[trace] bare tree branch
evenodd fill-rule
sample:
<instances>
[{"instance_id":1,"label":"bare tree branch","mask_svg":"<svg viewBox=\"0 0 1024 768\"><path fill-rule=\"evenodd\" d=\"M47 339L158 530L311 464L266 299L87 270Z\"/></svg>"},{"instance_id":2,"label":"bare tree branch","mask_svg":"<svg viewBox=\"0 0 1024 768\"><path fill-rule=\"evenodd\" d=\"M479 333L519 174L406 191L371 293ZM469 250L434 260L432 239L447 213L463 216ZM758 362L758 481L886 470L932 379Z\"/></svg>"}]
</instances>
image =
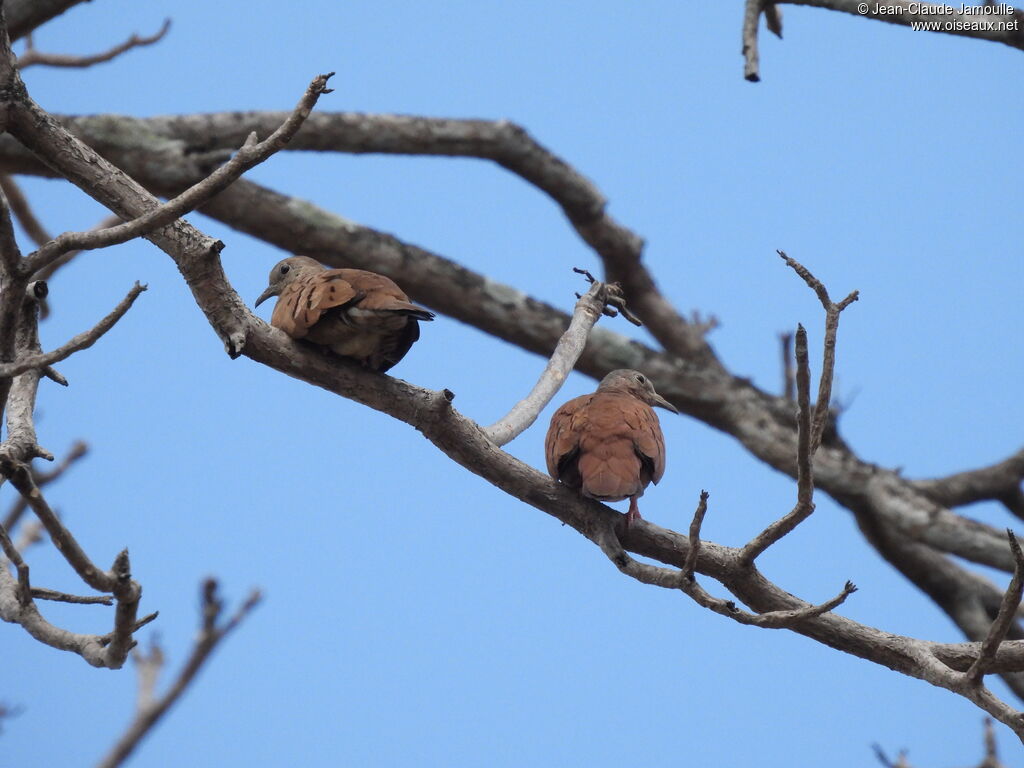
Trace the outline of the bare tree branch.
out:
<instances>
[{"instance_id":1,"label":"bare tree branch","mask_svg":"<svg viewBox=\"0 0 1024 768\"><path fill-rule=\"evenodd\" d=\"M137 281L122 301L107 315L98 322L94 327L75 336L62 346L50 352L24 357L11 364L0 365L0 377L12 377L33 369L40 369L53 363L66 359L76 352L90 347L116 324L127 312L140 294L148 288Z\"/></svg>"},{"instance_id":2,"label":"bare tree branch","mask_svg":"<svg viewBox=\"0 0 1024 768\"><path fill-rule=\"evenodd\" d=\"M745 4L742 31L742 47L741 51L745 58L744 78L752 83L760 81L759 70L758 28L762 7L762 0L746 0Z\"/></svg>"},{"instance_id":3,"label":"bare tree branch","mask_svg":"<svg viewBox=\"0 0 1024 768\"><path fill-rule=\"evenodd\" d=\"M1009 543L1017 564L996 618L992 625L988 635L983 643L978 657L965 674L968 682L974 684L980 684L983 677L992 663L998 647L1005 639L1024 595L1024 554L1012 531L1007 529Z\"/></svg>"},{"instance_id":4,"label":"bare tree branch","mask_svg":"<svg viewBox=\"0 0 1024 768\"><path fill-rule=\"evenodd\" d=\"M302 201L286 197L241 180L203 207L203 211L241 230L292 251L311 252L327 264L373 269L395 278L417 300L532 351L548 354L568 323L567 316L506 286L494 287L492 282L435 254L358 225ZM579 368L597 379L616 367L641 368L650 374L659 391L683 411L733 435L758 458L780 470L794 475L791 410L784 400L762 394L748 382L730 375L717 363L697 369L680 367L675 357L660 354L598 327L579 362ZM838 441L817 459L817 485L853 511L874 508L894 525L903 521L900 531L947 551L1009 570L1013 565L1003 537L995 530L972 525L965 529L961 520L924 501L898 474L863 461ZM129 164L133 173L161 192L172 192L176 181L152 174L151 166L139 165L131 155L107 146L110 156ZM323 116L316 113L296 140L301 144L312 122ZM75 129L88 137L89 124L78 122ZM186 167L189 158L182 156L181 165ZM379 125L369 118L365 125ZM998 603L1000 591L992 590Z\"/></svg>"},{"instance_id":5,"label":"bare tree branch","mask_svg":"<svg viewBox=\"0 0 1024 768\"><path fill-rule=\"evenodd\" d=\"M33 596L29 578L29 569L23 560L18 549L13 544L5 528L0 527L0 546L5 556L15 568L18 574L18 585L16 593L18 602L22 606L29 604Z\"/></svg>"},{"instance_id":6,"label":"bare tree branch","mask_svg":"<svg viewBox=\"0 0 1024 768\"><path fill-rule=\"evenodd\" d=\"M802 325L797 326L795 352L797 367L796 376L798 413L797 422L798 431L797 450L797 503L789 513L770 525L744 547L740 558L743 563L749 565L770 546L792 531L814 511L813 494L814 482L813 478L811 436L812 430L810 416L810 378L807 335Z\"/></svg>"},{"instance_id":7,"label":"bare tree branch","mask_svg":"<svg viewBox=\"0 0 1024 768\"><path fill-rule=\"evenodd\" d=\"M883 3L854 0L776 0L767 6L763 0L747 0L742 29L743 46L742 51L745 59L744 78L752 82L759 82L759 60L757 44L757 28L759 16L763 8L769 29L781 37L781 17L774 2L810 6L841 12L898 25L908 26L915 30L938 32L1002 43L1024 51L1024 12L1013 8L1004 11L1005 4L993 3L981 6L964 5L961 9L945 4L898 0Z\"/></svg>"},{"instance_id":8,"label":"bare tree branch","mask_svg":"<svg viewBox=\"0 0 1024 768\"><path fill-rule=\"evenodd\" d=\"M810 6L841 12L898 25L907 26L924 23L937 23L936 27L922 27L922 29L1006 44L1012 47L1024 50L1024 27L1019 22L1024 16L1021 11L1013 8L1010 14L963 12L959 11L957 6L945 6L939 3L915 2L908 0L890 0L884 3L861 3L856 0L776 0L776 2ZM995 9L999 4L991 4Z\"/></svg>"},{"instance_id":9,"label":"bare tree branch","mask_svg":"<svg viewBox=\"0 0 1024 768\"><path fill-rule=\"evenodd\" d=\"M483 431L497 446L502 446L513 440L535 422L536 418L559 390L582 353L592 328L602 314L608 311L609 305L617 301L623 310L621 292L616 284L607 284L595 281L588 273L592 285L585 295L579 298L569 326L559 341L540 378L527 397L517 403L507 415Z\"/></svg>"},{"instance_id":10,"label":"bare tree branch","mask_svg":"<svg viewBox=\"0 0 1024 768\"><path fill-rule=\"evenodd\" d=\"M373 388L342 364L320 361L277 336L251 315L230 288L217 259L217 244L180 221L148 236L175 259L201 307L233 356L241 352L300 378L378 408L417 426L448 455L511 493L568 521L591 539L606 542L610 511L596 504L553 494L550 482L508 463L506 455L484 438L479 427L451 409L451 394L400 387L387 377L377 377ZM572 221L582 236L600 252L609 272L616 268L643 276L626 289L660 340L675 356L661 356L638 345L617 348L615 335L595 333L596 351L580 365L596 370L618 354L651 360L669 383L665 396L686 402L691 410L704 413L709 423L759 446L755 452L787 471L794 472L793 418L779 402L727 375L704 342L688 343L692 328L664 300L641 265L639 238L599 241L591 224L598 220L597 230L609 235L601 210ZM744 568L738 551L705 544L690 567L719 580L761 618L774 613L782 624L813 638L826 637L837 646L955 691L963 674L946 656L964 664L964 650L889 635L853 623L798 600L766 580L750 564ZM96 189L97 173L117 175L117 169L68 139L52 119L28 101L10 108L12 131L56 169L128 219L152 210L155 202L128 181L115 190ZM893 512L886 498L872 498L874 477L849 477L862 467L838 438L823 451L820 470L823 485L852 510L863 504L874 514ZM677 566L689 560L685 537L646 524L626 534L621 551L671 545L665 562ZM615 562L655 580L678 577L679 572L620 557ZM228 207L259 188L238 184L206 208ZM919 493L882 469L877 474L903 492L914 512L922 510ZM1010 715L984 691L961 691L1005 722ZM1020 651L1011 643L999 644L992 669L1007 671L1006 660ZM543 347L551 328L535 326L519 333ZM380 243L379 233L354 227L349 238L366 237ZM419 290L436 290L440 277L422 279ZM407 253L406 245L394 239L385 242L398 254ZM367 258L364 241L345 255ZM57 139L73 145L65 155L56 156ZM809 430L814 448L823 439L822 428ZM530 319L565 318L553 310ZM726 397L715 389L723 384L734 387ZM474 306L485 322L501 325ZM829 397L819 397L818 407L827 410ZM991 556L995 550L985 545L981 556ZM319 233L305 233L307 241L324 236ZM333 252L342 247L336 242L323 250ZM751 416L763 418L753 429ZM766 444L784 434L775 447ZM841 467L847 481L835 477ZM389 394L389 404L375 400ZM242 191L232 199L226 196L237 189ZM423 270L423 264L403 268ZM613 235L633 234L621 229ZM743 408L722 408L725 403Z\"/></svg>"},{"instance_id":11,"label":"bare tree branch","mask_svg":"<svg viewBox=\"0 0 1024 768\"><path fill-rule=\"evenodd\" d=\"M228 620L218 624L224 607L217 593L218 583L213 579L207 579L202 586L201 624L198 638L190 656L177 678L163 696L154 698L152 691L155 686L155 676L162 662L162 653L156 648L150 657L137 657L140 670L140 694L137 715L112 749L99 764L99 768L114 768L122 764L131 754L141 741L184 692L220 642L241 623L261 599L260 593L255 590Z\"/></svg>"},{"instance_id":12,"label":"bare tree branch","mask_svg":"<svg viewBox=\"0 0 1024 768\"><path fill-rule=\"evenodd\" d=\"M134 32L128 40L105 51L94 55L80 56L41 53L30 44L18 59L17 64L20 69L24 69L34 65L42 64L48 66L68 68L83 68L109 61L130 50L137 47L142 47L154 44L162 39L170 29L171 19L165 19L159 31L151 36L140 36Z\"/></svg>"},{"instance_id":13,"label":"bare tree branch","mask_svg":"<svg viewBox=\"0 0 1024 768\"><path fill-rule=\"evenodd\" d=\"M1001 462L990 466L958 473L942 478L915 481L913 485L932 500L946 507L960 506L984 500L1000 500L1017 517L1024 519L1024 497L1021 493L1021 484L1024 480L1024 448Z\"/></svg>"},{"instance_id":14,"label":"bare tree branch","mask_svg":"<svg viewBox=\"0 0 1024 768\"><path fill-rule=\"evenodd\" d=\"M680 573L680 580L693 580L696 565L700 551L701 537L700 537L703 521L706 514L709 495L707 491L701 490L699 502L689 528L689 550Z\"/></svg>"},{"instance_id":15,"label":"bare tree branch","mask_svg":"<svg viewBox=\"0 0 1024 768\"><path fill-rule=\"evenodd\" d=\"M87 453L88 447L83 441L76 441L72 446L64 459L48 472L37 471L34 467L30 468L35 484L41 488L56 480L67 471L70 467ZM12 531L28 506L24 498L19 495L12 505L4 519L2 524L6 530Z\"/></svg>"},{"instance_id":16,"label":"bare tree branch","mask_svg":"<svg viewBox=\"0 0 1024 768\"><path fill-rule=\"evenodd\" d=\"M105 595L97 596L78 596L43 588L32 588L31 595L34 599L40 599L75 604L99 604L107 606L112 606L114 602L113 598Z\"/></svg>"},{"instance_id":17,"label":"bare tree branch","mask_svg":"<svg viewBox=\"0 0 1024 768\"><path fill-rule=\"evenodd\" d=\"M810 455L814 455L820 445L826 423L828 419L835 360L835 347L840 313L848 306L859 298L859 292L855 290L837 304L832 302L824 285L803 266L780 250L778 254L817 294L826 312L826 322L822 371L819 382L819 390L815 406L810 445Z\"/></svg>"},{"instance_id":18,"label":"bare tree branch","mask_svg":"<svg viewBox=\"0 0 1024 768\"><path fill-rule=\"evenodd\" d=\"M18 270L21 254L16 242L6 197L0 193L0 287L0 357L0 366L15 359L19 320L28 280L19 276ZM10 378L0 379L0 415L5 408L12 382Z\"/></svg>"},{"instance_id":19,"label":"bare tree branch","mask_svg":"<svg viewBox=\"0 0 1024 768\"><path fill-rule=\"evenodd\" d=\"M85 0L6 0L5 5L5 12L10 40L20 39L45 23Z\"/></svg>"},{"instance_id":20,"label":"bare tree branch","mask_svg":"<svg viewBox=\"0 0 1024 768\"><path fill-rule=\"evenodd\" d=\"M37 245L41 245L50 239L50 237L32 211L28 202L20 188L11 176L4 174L0 176L0 187L5 195L11 211L18 220L29 236Z\"/></svg>"},{"instance_id":21,"label":"bare tree branch","mask_svg":"<svg viewBox=\"0 0 1024 768\"><path fill-rule=\"evenodd\" d=\"M562 209L578 233L603 259L607 280L621 283L628 303L664 348L681 356L706 356L709 352L704 338L707 328L688 323L660 293L641 259L642 239L607 215L605 199L592 183L565 162L538 143L523 128L507 121L452 120L386 115L314 114L290 148L397 154L419 154L475 157L492 160L547 193ZM278 124L283 119L281 113L237 113L233 115L199 116L199 121L170 118L141 123L151 134L166 130L178 131L186 141L201 132L217 146L229 140L241 141L248 132L238 130L245 121L252 131ZM201 122L208 130L199 129Z\"/></svg>"},{"instance_id":22,"label":"bare tree branch","mask_svg":"<svg viewBox=\"0 0 1024 768\"><path fill-rule=\"evenodd\" d=\"M266 140L258 142L255 133L250 134L243 146L230 161L209 176L174 198L137 218L109 228L84 232L64 233L29 256L21 266L23 274L31 275L72 250L88 250L106 247L140 237L169 224L176 219L199 206L227 187L245 172L265 160L285 146L309 115L320 96L331 91L325 85L333 73L315 77L292 113Z\"/></svg>"},{"instance_id":23,"label":"bare tree branch","mask_svg":"<svg viewBox=\"0 0 1024 768\"><path fill-rule=\"evenodd\" d=\"M7 197L11 210L21 225L37 247L43 246L53 238L35 215L27 199L11 175L0 175L0 188ZM73 260L81 251L73 250L54 260L46 267L37 271L35 277L40 280L49 280L58 269ZM122 222L119 216L107 217L89 231L95 231L109 228ZM40 317L45 320L49 314L49 307L46 299L40 299ZM51 371L46 374L59 383L67 384L56 372Z\"/></svg>"}]
</instances>

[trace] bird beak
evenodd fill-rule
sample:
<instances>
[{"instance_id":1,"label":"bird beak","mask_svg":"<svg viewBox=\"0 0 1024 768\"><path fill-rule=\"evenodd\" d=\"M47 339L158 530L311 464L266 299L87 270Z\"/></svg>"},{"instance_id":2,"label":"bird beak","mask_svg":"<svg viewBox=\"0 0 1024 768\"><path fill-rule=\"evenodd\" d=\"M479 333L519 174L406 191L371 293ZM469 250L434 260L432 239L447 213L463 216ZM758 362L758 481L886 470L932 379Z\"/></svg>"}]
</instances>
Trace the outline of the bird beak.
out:
<instances>
[{"instance_id":1,"label":"bird beak","mask_svg":"<svg viewBox=\"0 0 1024 768\"><path fill-rule=\"evenodd\" d=\"M656 393L653 393L651 405L663 408L677 414L679 413L678 409L661 396Z\"/></svg>"},{"instance_id":2,"label":"bird beak","mask_svg":"<svg viewBox=\"0 0 1024 768\"><path fill-rule=\"evenodd\" d=\"M255 302L254 307L257 307L263 302L275 294L276 296L273 286L268 286Z\"/></svg>"}]
</instances>

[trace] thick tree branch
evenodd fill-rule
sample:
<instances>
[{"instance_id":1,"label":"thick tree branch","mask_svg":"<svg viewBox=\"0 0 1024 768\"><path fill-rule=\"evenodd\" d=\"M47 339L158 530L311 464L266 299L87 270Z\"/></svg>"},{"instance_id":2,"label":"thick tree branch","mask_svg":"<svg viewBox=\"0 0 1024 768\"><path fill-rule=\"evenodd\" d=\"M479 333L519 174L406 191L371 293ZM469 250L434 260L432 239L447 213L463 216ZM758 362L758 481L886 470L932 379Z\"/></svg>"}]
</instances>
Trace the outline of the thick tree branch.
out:
<instances>
[{"instance_id":1,"label":"thick tree branch","mask_svg":"<svg viewBox=\"0 0 1024 768\"><path fill-rule=\"evenodd\" d=\"M8 31L11 40L16 40L28 34L48 21L85 0L7 0L4 4Z\"/></svg>"},{"instance_id":2,"label":"thick tree branch","mask_svg":"<svg viewBox=\"0 0 1024 768\"><path fill-rule=\"evenodd\" d=\"M24 302L28 281L18 274L18 267L21 260L21 254L16 242L6 197L0 192L0 365L13 361L16 357L21 309ZM4 413L13 381L9 378L0 378L0 414Z\"/></svg>"},{"instance_id":3,"label":"thick tree branch","mask_svg":"<svg viewBox=\"0 0 1024 768\"><path fill-rule=\"evenodd\" d=\"M453 120L385 115L334 114L314 114L290 148L341 151L359 153L418 154L475 157L494 161L549 195L562 209L580 236L599 254L605 266L607 280L620 282L630 306L664 347L681 356L707 357L708 349L703 336L709 327L685 320L660 293L641 259L642 240L606 213L606 201L594 185L563 160L538 143L523 128L507 121ZM281 123L282 113L236 113L141 121L125 118L128 124L140 126L156 140L165 141L172 133L187 146L194 139L206 148L237 145L249 132Z\"/></svg>"}]
</instances>

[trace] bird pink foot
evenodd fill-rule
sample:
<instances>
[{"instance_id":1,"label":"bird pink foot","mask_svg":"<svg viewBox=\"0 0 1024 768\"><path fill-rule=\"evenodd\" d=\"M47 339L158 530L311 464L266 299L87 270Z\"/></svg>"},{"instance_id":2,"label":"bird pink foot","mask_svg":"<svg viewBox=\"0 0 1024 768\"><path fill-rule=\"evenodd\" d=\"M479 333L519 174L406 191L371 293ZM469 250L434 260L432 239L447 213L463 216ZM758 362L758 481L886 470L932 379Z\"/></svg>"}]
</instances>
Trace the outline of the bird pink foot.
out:
<instances>
[{"instance_id":1,"label":"bird pink foot","mask_svg":"<svg viewBox=\"0 0 1024 768\"><path fill-rule=\"evenodd\" d=\"M638 507L636 497L630 497L630 505L625 517L625 529L628 530L632 523L636 520L642 519Z\"/></svg>"}]
</instances>

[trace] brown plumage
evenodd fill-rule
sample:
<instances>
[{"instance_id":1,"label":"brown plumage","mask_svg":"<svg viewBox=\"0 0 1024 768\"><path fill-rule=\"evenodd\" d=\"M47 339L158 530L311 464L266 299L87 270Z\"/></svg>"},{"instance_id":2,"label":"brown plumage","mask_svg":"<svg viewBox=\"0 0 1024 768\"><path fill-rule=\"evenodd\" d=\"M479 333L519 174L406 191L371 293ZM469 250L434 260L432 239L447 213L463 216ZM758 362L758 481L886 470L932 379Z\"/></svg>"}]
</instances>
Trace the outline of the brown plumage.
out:
<instances>
[{"instance_id":1,"label":"brown plumage","mask_svg":"<svg viewBox=\"0 0 1024 768\"><path fill-rule=\"evenodd\" d=\"M407 295L389 278L372 272L355 269L327 269L313 259L302 255L283 259L271 270L268 287L255 302L257 306L271 296L279 296L270 323L295 339L304 339L355 360L376 371L384 372L401 360L419 336L418 322L433 320L434 314L410 302Z\"/></svg>"},{"instance_id":2,"label":"brown plumage","mask_svg":"<svg viewBox=\"0 0 1024 768\"><path fill-rule=\"evenodd\" d=\"M610 372L600 383L595 393L574 398L563 405L553 415L545 443L547 469L551 477L581 492L584 496L603 501L619 501L629 497L630 506L626 516L626 526L640 517L637 500L651 482L657 484L665 471L665 444L658 418L651 406L660 406L678 414L676 408L658 394L647 377L637 371L623 369Z\"/></svg>"}]
</instances>

